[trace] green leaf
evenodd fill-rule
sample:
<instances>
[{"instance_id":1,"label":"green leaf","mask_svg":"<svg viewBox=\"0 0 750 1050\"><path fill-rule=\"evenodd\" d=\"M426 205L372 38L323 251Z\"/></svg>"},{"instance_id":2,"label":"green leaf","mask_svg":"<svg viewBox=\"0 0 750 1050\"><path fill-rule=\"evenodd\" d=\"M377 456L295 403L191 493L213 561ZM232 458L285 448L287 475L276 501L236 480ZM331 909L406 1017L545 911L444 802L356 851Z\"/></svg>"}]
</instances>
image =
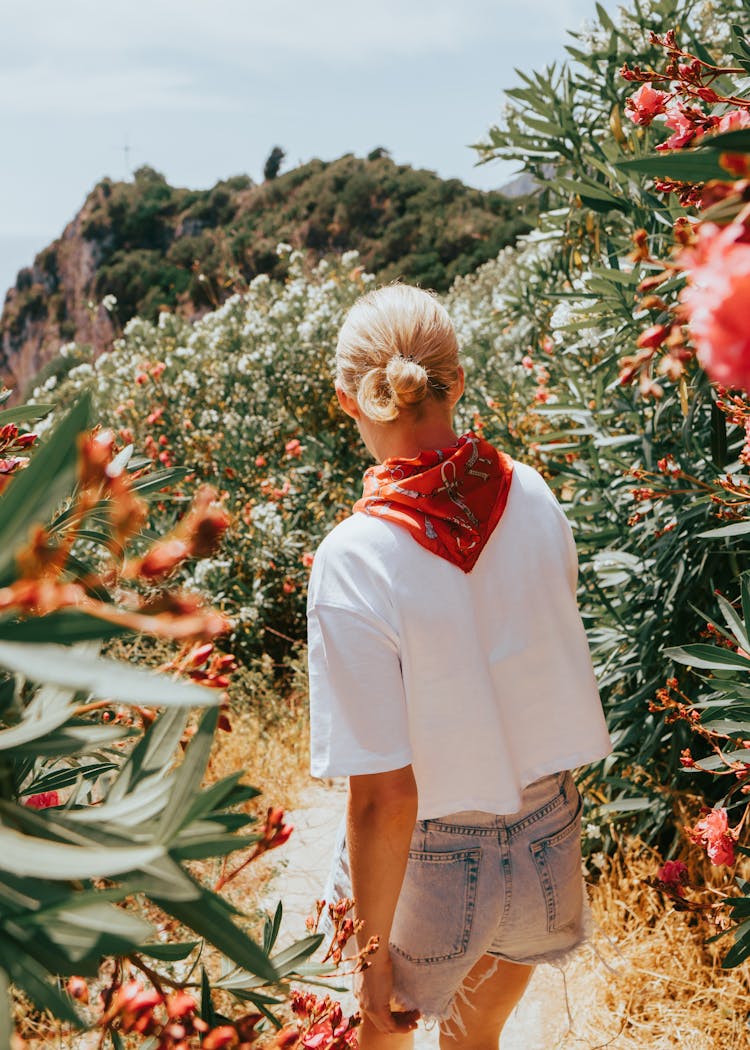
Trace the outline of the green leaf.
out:
<instances>
[{"instance_id":1,"label":"green leaf","mask_svg":"<svg viewBox=\"0 0 750 1050\"><path fill-rule=\"evenodd\" d=\"M184 708L165 709L154 721L151 726L137 744L124 764L107 797L109 802L119 801L141 781L149 776L163 772L169 765L184 731L189 712Z\"/></svg>"},{"instance_id":2,"label":"green leaf","mask_svg":"<svg viewBox=\"0 0 750 1050\"><path fill-rule=\"evenodd\" d=\"M43 690L39 690L35 699L37 703L30 704L24 712L22 720L13 726L0 730L0 751L18 747L39 740L61 726L70 719L75 709L73 701L76 694L72 691L49 687ZM44 701L39 703L42 697Z\"/></svg>"},{"instance_id":3,"label":"green leaf","mask_svg":"<svg viewBox=\"0 0 750 1050\"><path fill-rule=\"evenodd\" d=\"M61 421L32 458L28 466L14 477L0 496L0 585L12 579L16 551L27 539L32 524L47 522L61 499L73 490L77 460L77 437L88 425L91 401L90 395L86 394Z\"/></svg>"},{"instance_id":4,"label":"green leaf","mask_svg":"<svg viewBox=\"0 0 750 1050\"><path fill-rule=\"evenodd\" d=\"M275 910L273 918L267 915L264 923L263 940L263 948L266 953L270 953L274 947L279 931L282 918L283 908L282 902L280 899Z\"/></svg>"},{"instance_id":5,"label":"green leaf","mask_svg":"<svg viewBox=\"0 0 750 1050\"><path fill-rule=\"evenodd\" d=\"M731 931L734 935L734 942L732 947L722 961L722 967L727 969L735 967L741 964L750 954L750 920L747 920Z\"/></svg>"},{"instance_id":6,"label":"green leaf","mask_svg":"<svg viewBox=\"0 0 750 1050\"><path fill-rule=\"evenodd\" d=\"M642 797L640 798L620 799L602 805L596 808L600 814L606 815L618 813L628 813L642 811L651 808L653 800L649 798Z\"/></svg>"},{"instance_id":7,"label":"green leaf","mask_svg":"<svg viewBox=\"0 0 750 1050\"><path fill-rule=\"evenodd\" d=\"M135 633L131 628L111 623L78 609L71 608L58 610L39 617L0 623L0 640L19 642L51 642L70 645L80 641L92 639L106 639Z\"/></svg>"},{"instance_id":8,"label":"green leaf","mask_svg":"<svg viewBox=\"0 0 750 1050\"><path fill-rule=\"evenodd\" d=\"M743 614L744 623L750 625L750 572L744 572L741 577L741 595Z\"/></svg>"},{"instance_id":9,"label":"green leaf","mask_svg":"<svg viewBox=\"0 0 750 1050\"><path fill-rule=\"evenodd\" d=\"M209 757L219 714L218 708L214 707L203 714L197 730L186 749L182 762L174 777L169 799L156 834L159 841L166 843L171 841L183 825L194 803Z\"/></svg>"},{"instance_id":10,"label":"green leaf","mask_svg":"<svg viewBox=\"0 0 750 1050\"><path fill-rule=\"evenodd\" d=\"M159 844L141 847L109 847L103 848L66 844L24 834L0 825L0 870L8 871L15 875L60 880L110 877L148 864L164 855L163 847Z\"/></svg>"},{"instance_id":11,"label":"green leaf","mask_svg":"<svg viewBox=\"0 0 750 1050\"><path fill-rule=\"evenodd\" d=\"M741 535L750 533L750 519L749 521L737 522L727 525L698 533L698 536L702 538L715 538L728 536Z\"/></svg>"},{"instance_id":12,"label":"green leaf","mask_svg":"<svg viewBox=\"0 0 750 1050\"><path fill-rule=\"evenodd\" d=\"M701 182L713 179L729 180L729 173L721 167L714 152L702 150L680 150L669 152L657 153L642 157L618 162L615 166L627 172L644 174L651 177L666 177L681 181L694 182Z\"/></svg>"},{"instance_id":13,"label":"green leaf","mask_svg":"<svg viewBox=\"0 0 750 1050\"><path fill-rule=\"evenodd\" d=\"M29 743L15 745L17 756L27 754L34 758L61 756L70 757L81 752L89 754L105 745L137 734L137 730L113 724L103 725L77 720L73 722L67 722L64 727L43 737L33 739Z\"/></svg>"},{"instance_id":14,"label":"green leaf","mask_svg":"<svg viewBox=\"0 0 750 1050\"><path fill-rule=\"evenodd\" d=\"M213 1027L215 1023L215 1013L212 1002L211 988L208 976L204 966L202 967L201 974L201 1008L200 1013L201 1017L209 1026Z\"/></svg>"},{"instance_id":15,"label":"green leaf","mask_svg":"<svg viewBox=\"0 0 750 1050\"><path fill-rule=\"evenodd\" d=\"M21 421L32 420L37 420L42 418L56 407L52 404L33 404L29 403L0 411L0 427L4 426L10 423L17 423Z\"/></svg>"},{"instance_id":16,"label":"green leaf","mask_svg":"<svg viewBox=\"0 0 750 1050\"><path fill-rule=\"evenodd\" d=\"M151 943L138 945L133 949L134 953L142 954L160 961L170 962L184 960L199 945L201 941L183 941L185 942Z\"/></svg>"},{"instance_id":17,"label":"green leaf","mask_svg":"<svg viewBox=\"0 0 750 1050\"><path fill-rule=\"evenodd\" d=\"M87 765L73 766L66 769L58 769L37 778L23 787L23 796L56 790L75 784L79 780L92 780L105 773L117 768L117 764L112 762L100 762Z\"/></svg>"},{"instance_id":18,"label":"green leaf","mask_svg":"<svg viewBox=\"0 0 750 1050\"><path fill-rule=\"evenodd\" d=\"M14 921L20 926L31 926L40 925L46 927L50 920L56 917L73 926L80 926L95 932L112 932L135 941L153 935L152 927L135 913L113 905L120 903L124 897L120 888L84 890L71 889L61 886L55 899L28 913L16 916Z\"/></svg>"},{"instance_id":19,"label":"green leaf","mask_svg":"<svg viewBox=\"0 0 750 1050\"><path fill-rule=\"evenodd\" d=\"M179 480L186 476L189 472L187 467L178 467L159 469L132 481L131 490L142 496L165 487L174 481Z\"/></svg>"},{"instance_id":20,"label":"green leaf","mask_svg":"<svg viewBox=\"0 0 750 1050\"><path fill-rule=\"evenodd\" d=\"M723 152L737 153L750 152L750 128L741 128L716 134L707 134L701 137L699 148L719 150ZM728 172L725 177L729 179Z\"/></svg>"},{"instance_id":21,"label":"green leaf","mask_svg":"<svg viewBox=\"0 0 750 1050\"><path fill-rule=\"evenodd\" d=\"M7 971L0 965L0 1046L5 1047L10 1047L13 1033L13 1026L11 1010L11 994L9 977Z\"/></svg>"},{"instance_id":22,"label":"green leaf","mask_svg":"<svg viewBox=\"0 0 750 1050\"><path fill-rule=\"evenodd\" d=\"M199 819L216 810L228 800L232 800L228 804L235 804L234 794L240 778L243 774L242 769L218 781L209 787L201 791L194 799L186 818L186 824ZM241 786L237 793L245 799L256 797L258 792L252 788Z\"/></svg>"},{"instance_id":23,"label":"green leaf","mask_svg":"<svg viewBox=\"0 0 750 1050\"><path fill-rule=\"evenodd\" d=\"M663 652L666 657L680 663L695 667L711 669L727 669L750 670L750 659L716 646L701 644L695 644L686 646L666 648Z\"/></svg>"},{"instance_id":24,"label":"green leaf","mask_svg":"<svg viewBox=\"0 0 750 1050\"><path fill-rule=\"evenodd\" d=\"M560 186L570 192L577 194L583 198L605 202L611 207L621 210L627 210L627 205L622 199L615 196L603 186L584 180L579 180L562 177L554 181L554 186Z\"/></svg>"},{"instance_id":25,"label":"green leaf","mask_svg":"<svg viewBox=\"0 0 750 1050\"><path fill-rule=\"evenodd\" d=\"M722 470L726 464L728 452L727 445L727 436L726 415L718 407L713 400L711 406L711 454L712 460L717 469Z\"/></svg>"},{"instance_id":26,"label":"green leaf","mask_svg":"<svg viewBox=\"0 0 750 1050\"><path fill-rule=\"evenodd\" d=\"M189 826L185 832L180 834L169 846L170 855L178 861L205 859L209 857L225 855L235 850L242 849L257 842L259 836L215 835L192 835Z\"/></svg>"},{"instance_id":27,"label":"green leaf","mask_svg":"<svg viewBox=\"0 0 750 1050\"><path fill-rule=\"evenodd\" d=\"M739 646L747 652L750 652L750 639L745 625L731 604L721 595L717 595L718 601L728 627L734 636Z\"/></svg>"},{"instance_id":28,"label":"green leaf","mask_svg":"<svg viewBox=\"0 0 750 1050\"><path fill-rule=\"evenodd\" d=\"M313 954L324 940L324 934L312 934L291 945L272 958L272 962L280 976L284 977L295 970L296 965Z\"/></svg>"},{"instance_id":29,"label":"green leaf","mask_svg":"<svg viewBox=\"0 0 750 1050\"><path fill-rule=\"evenodd\" d=\"M87 691L95 699L107 699L115 702L159 705L212 706L217 703L217 691L134 667L124 662L87 656L61 645L28 644L0 642L0 665L22 674L31 680Z\"/></svg>"}]
</instances>

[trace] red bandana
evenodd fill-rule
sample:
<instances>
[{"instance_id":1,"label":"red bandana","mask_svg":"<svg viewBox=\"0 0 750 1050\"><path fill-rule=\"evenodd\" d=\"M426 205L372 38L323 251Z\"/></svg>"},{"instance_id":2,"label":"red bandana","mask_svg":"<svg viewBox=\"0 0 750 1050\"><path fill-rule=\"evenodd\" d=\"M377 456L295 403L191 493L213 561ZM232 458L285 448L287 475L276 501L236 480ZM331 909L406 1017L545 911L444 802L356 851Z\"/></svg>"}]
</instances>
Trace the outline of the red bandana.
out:
<instances>
[{"instance_id":1,"label":"red bandana","mask_svg":"<svg viewBox=\"0 0 750 1050\"><path fill-rule=\"evenodd\" d=\"M455 564L468 574L505 510L512 476L512 459L470 431L458 439L457 444L447 448L423 450L417 457L410 459L391 458L365 471L363 497L355 504L353 510L380 516L408 530L420 545Z\"/></svg>"}]
</instances>

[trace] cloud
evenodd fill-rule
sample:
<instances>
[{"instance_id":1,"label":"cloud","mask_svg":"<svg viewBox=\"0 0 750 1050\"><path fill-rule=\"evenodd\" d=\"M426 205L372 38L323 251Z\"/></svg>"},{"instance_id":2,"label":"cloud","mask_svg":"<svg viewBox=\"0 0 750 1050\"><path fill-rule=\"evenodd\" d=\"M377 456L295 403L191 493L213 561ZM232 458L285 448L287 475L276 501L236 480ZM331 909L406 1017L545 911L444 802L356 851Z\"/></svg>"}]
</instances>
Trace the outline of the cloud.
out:
<instances>
[{"instance_id":1,"label":"cloud","mask_svg":"<svg viewBox=\"0 0 750 1050\"><path fill-rule=\"evenodd\" d=\"M174 69L138 66L118 69L90 69L77 64L64 67L36 62L15 70L0 69L0 111L19 115L73 113L79 116L131 113L145 110L167 112L181 111L208 112L236 108L236 103L224 93L199 88L189 73Z\"/></svg>"},{"instance_id":2,"label":"cloud","mask_svg":"<svg viewBox=\"0 0 750 1050\"><path fill-rule=\"evenodd\" d=\"M39 0L34 4L14 4L4 14L4 30L0 48L0 112L22 114L115 114L148 110L162 112L251 110L260 105L274 105L274 92L305 91L317 69L341 70L342 88L354 77L377 77L380 64L395 60L405 64L427 57L463 62L488 45L496 50L498 64L507 69L534 40L543 52L553 41L559 50L565 27L577 27L590 0L529 0L521 7L508 0L377 0L208 0L131 0L127 6L88 0ZM259 97L258 84L269 92L267 100Z\"/></svg>"},{"instance_id":3,"label":"cloud","mask_svg":"<svg viewBox=\"0 0 750 1050\"><path fill-rule=\"evenodd\" d=\"M505 43L512 52L514 40L554 36L559 39L565 27L577 26L584 0L528 0L521 6L508 0L377 0L258 0L132 0L126 5L86 0L39 0L33 5L17 4L4 14L3 38L9 54L87 54L95 60L105 55L125 56L140 52L186 52L197 56L208 53L235 61L243 58L248 66L265 65L268 51L337 62L348 66L383 57L407 57L436 53L455 53L489 37Z\"/></svg>"}]
</instances>

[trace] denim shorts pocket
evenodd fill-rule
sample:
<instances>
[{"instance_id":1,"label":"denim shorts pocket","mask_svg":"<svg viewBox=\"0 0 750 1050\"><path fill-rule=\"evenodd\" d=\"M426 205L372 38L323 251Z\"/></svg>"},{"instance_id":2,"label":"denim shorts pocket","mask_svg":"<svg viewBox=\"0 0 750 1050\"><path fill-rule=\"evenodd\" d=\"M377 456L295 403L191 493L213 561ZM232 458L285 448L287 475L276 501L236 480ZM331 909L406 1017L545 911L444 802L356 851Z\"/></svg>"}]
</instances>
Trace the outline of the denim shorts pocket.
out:
<instances>
[{"instance_id":1,"label":"denim shorts pocket","mask_svg":"<svg viewBox=\"0 0 750 1050\"><path fill-rule=\"evenodd\" d=\"M581 836L582 800L579 794L574 814L571 819L569 809L565 814L565 823L561 828L531 842L530 848L545 900L548 932L555 932L580 922L583 898L582 875Z\"/></svg>"},{"instance_id":2,"label":"denim shorts pocket","mask_svg":"<svg viewBox=\"0 0 750 1050\"><path fill-rule=\"evenodd\" d=\"M390 949L414 963L433 963L458 957L466 952L470 936L475 904L481 848L434 852L418 850L410 850L407 867L393 922L390 943Z\"/></svg>"}]
</instances>

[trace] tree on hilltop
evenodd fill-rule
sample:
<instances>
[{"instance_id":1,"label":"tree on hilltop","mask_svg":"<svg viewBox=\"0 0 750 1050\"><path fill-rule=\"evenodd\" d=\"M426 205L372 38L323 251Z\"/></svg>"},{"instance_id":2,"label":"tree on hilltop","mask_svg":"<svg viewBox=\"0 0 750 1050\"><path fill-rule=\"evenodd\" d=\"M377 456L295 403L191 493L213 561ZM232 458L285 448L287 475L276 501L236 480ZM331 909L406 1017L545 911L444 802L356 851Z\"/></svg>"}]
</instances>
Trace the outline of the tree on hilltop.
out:
<instances>
[{"instance_id":1,"label":"tree on hilltop","mask_svg":"<svg viewBox=\"0 0 750 1050\"><path fill-rule=\"evenodd\" d=\"M281 166L286 155L285 151L279 146L274 146L269 155L265 163L263 171L265 180L271 180L276 178L279 173Z\"/></svg>"}]
</instances>

